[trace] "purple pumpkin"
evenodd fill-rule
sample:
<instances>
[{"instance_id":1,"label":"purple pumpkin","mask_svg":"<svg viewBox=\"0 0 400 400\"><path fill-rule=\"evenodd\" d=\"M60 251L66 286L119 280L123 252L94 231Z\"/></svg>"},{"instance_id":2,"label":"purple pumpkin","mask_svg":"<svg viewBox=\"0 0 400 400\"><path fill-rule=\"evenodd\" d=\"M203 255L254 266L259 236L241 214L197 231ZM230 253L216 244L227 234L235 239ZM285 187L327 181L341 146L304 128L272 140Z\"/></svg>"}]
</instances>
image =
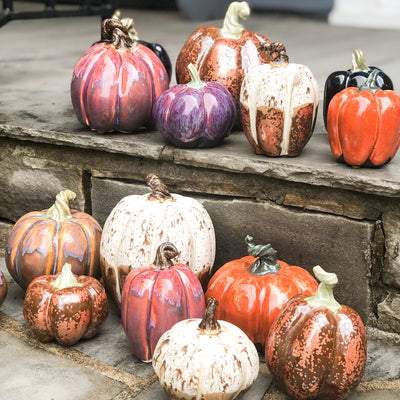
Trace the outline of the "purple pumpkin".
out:
<instances>
[{"instance_id":1,"label":"purple pumpkin","mask_svg":"<svg viewBox=\"0 0 400 400\"><path fill-rule=\"evenodd\" d=\"M179 84L162 93L154 105L153 110L153 117L158 129L168 141L179 147L190 148L198 148L213 147L219 144L224 138L228 136L233 126L236 116L235 100L228 90L221 84L217 82L204 82L200 80L199 74L191 63L188 68L192 80L186 84Z\"/></svg>"}]
</instances>

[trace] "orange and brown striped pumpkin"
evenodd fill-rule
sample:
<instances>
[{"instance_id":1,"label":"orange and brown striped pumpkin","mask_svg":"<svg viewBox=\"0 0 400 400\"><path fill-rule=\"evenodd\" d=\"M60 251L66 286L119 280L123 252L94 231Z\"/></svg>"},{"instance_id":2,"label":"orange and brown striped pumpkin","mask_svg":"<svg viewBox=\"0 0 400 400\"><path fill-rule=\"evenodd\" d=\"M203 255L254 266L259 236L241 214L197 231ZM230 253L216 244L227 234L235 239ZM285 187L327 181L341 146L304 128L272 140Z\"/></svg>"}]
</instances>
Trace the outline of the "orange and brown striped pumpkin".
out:
<instances>
[{"instance_id":1,"label":"orange and brown striped pumpkin","mask_svg":"<svg viewBox=\"0 0 400 400\"><path fill-rule=\"evenodd\" d=\"M6 252L6 265L11 275L22 288L26 289L31 281L38 276L47 275L54 275L60 272L65 263L71 264L73 273L77 275L84 275L100 277L99 256L99 251L102 229L95 219L87 213L69 209L68 201L75 199L75 193L66 189L58 194L54 205L47 210L30 212L21 217L13 227L8 242Z\"/></svg>"}]
</instances>

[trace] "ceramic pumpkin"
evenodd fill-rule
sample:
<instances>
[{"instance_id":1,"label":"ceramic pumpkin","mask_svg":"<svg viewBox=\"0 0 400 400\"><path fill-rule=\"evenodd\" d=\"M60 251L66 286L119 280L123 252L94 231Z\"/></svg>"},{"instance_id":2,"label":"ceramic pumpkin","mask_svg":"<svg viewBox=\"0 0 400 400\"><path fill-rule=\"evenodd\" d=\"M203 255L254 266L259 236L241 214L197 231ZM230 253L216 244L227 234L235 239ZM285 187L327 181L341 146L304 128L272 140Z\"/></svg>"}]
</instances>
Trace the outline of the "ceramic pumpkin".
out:
<instances>
[{"instance_id":1,"label":"ceramic pumpkin","mask_svg":"<svg viewBox=\"0 0 400 400\"><path fill-rule=\"evenodd\" d=\"M108 314L108 304L104 288L98 280L92 277L82 275L78 277L71 273L71 265L65 264L61 272L56 275L44 275L33 280L27 289L23 309L23 314L28 327L41 342L48 342L54 340L65 346L70 346L76 343L81 339L88 339L93 337L98 331Z\"/></svg>"},{"instance_id":2,"label":"ceramic pumpkin","mask_svg":"<svg viewBox=\"0 0 400 400\"><path fill-rule=\"evenodd\" d=\"M175 262L188 265L202 283L206 287L215 256L215 233L211 219L206 210L198 201L190 197L170 193L165 184L156 176L150 173L145 180L152 190L151 194L126 196L112 210L105 223L100 246L101 271L107 291L120 308L121 292L126 276L130 271L152 263L155 257L158 246L163 242L172 242L181 251Z\"/></svg>"},{"instance_id":3,"label":"ceramic pumpkin","mask_svg":"<svg viewBox=\"0 0 400 400\"><path fill-rule=\"evenodd\" d=\"M316 80L307 66L289 62L284 45L280 43L272 43L263 45L264 50L272 56L276 57L274 61L253 68L246 73L244 77L240 95L240 109L244 133L257 154L263 154L269 156L298 156L311 137L314 129L318 107L318 86Z\"/></svg>"},{"instance_id":4,"label":"ceramic pumpkin","mask_svg":"<svg viewBox=\"0 0 400 400\"><path fill-rule=\"evenodd\" d=\"M212 296L207 303L207 309L202 320L198 319L190 319L179 322L161 336L154 352L153 367L163 389L170 399L178 399L195 400L199 399L216 400L226 400L235 399L252 385L257 377L259 369L259 358L255 346L239 328L227 322L216 319L215 312L218 303Z\"/></svg>"},{"instance_id":5,"label":"ceramic pumpkin","mask_svg":"<svg viewBox=\"0 0 400 400\"><path fill-rule=\"evenodd\" d=\"M342 90L348 87L360 87L366 80L373 70L378 69L379 71L376 80L376 85L382 89L387 90L393 90L393 84L391 78L381 70L372 66L367 66L363 53L360 49L355 49L352 54L352 68L345 71L336 71L331 73L326 80L324 88L323 113L325 127L327 128L327 115L330 102L334 96Z\"/></svg>"},{"instance_id":6,"label":"ceramic pumpkin","mask_svg":"<svg viewBox=\"0 0 400 400\"><path fill-rule=\"evenodd\" d=\"M82 125L100 133L115 131L126 132L134 132L139 128L150 123L152 107L158 96L169 87L168 75L162 63L152 50L131 39L127 30L120 20L113 18L102 21L102 35L103 41L96 43L86 51L75 66L71 83L71 96L72 104L78 119Z\"/></svg>"},{"instance_id":7,"label":"ceramic pumpkin","mask_svg":"<svg viewBox=\"0 0 400 400\"><path fill-rule=\"evenodd\" d=\"M175 86L164 92L157 100L153 108L153 117L157 128L169 142L177 146L186 148L193 147L213 147L221 143L224 138L228 136L233 126L236 116L236 108L235 101L227 89L218 82L204 82L200 80L198 73L193 65L189 64L188 69L192 79L189 83Z\"/></svg>"},{"instance_id":8,"label":"ceramic pumpkin","mask_svg":"<svg viewBox=\"0 0 400 400\"><path fill-rule=\"evenodd\" d=\"M142 361L147 362L151 361L154 350L161 335L176 323L184 319L200 317L204 314L205 304L204 294L200 282L193 272L185 264L174 264L173 259L180 253L172 243L165 242L158 247L155 260L150 266L146 266L140 269L133 270L128 274L122 291L121 308L121 320L131 348L134 355Z\"/></svg>"},{"instance_id":9,"label":"ceramic pumpkin","mask_svg":"<svg viewBox=\"0 0 400 400\"><path fill-rule=\"evenodd\" d=\"M376 79L380 72L375 69L360 88L350 87L343 90L334 96L330 103L328 111L328 136L332 152L336 159L355 167L366 166L377 167L389 162L395 155L400 144L400 95L391 90L383 90L376 86Z\"/></svg>"},{"instance_id":10,"label":"ceramic pumpkin","mask_svg":"<svg viewBox=\"0 0 400 400\"><path fill-rule=\"evenodd\" d=\"M54 275L61 271L62 266L67 262L71 264L73 273L80 275L86 275L100 277L99 257L100 241L102 229L95 219L87 213L69 209L69 201L75 198L75 193L69 190L64 190L57 195L54 205L47 210L30 212L21 217L14 226L9 237L6 252L6 265L11 275L22 288L26 289L31 281L38 276L47 275Z\"/></svg>"},{"instance_id":11,"label":"ceramic pumpkin","mask_svg":"<svg viewBox=\"0 0 400 400\"><path fill-rule=\"evenodd\" d=\"M338 304L333 295L333 288L338 282L336 274L326 272L318 265L314 270L314 274L321 282L315 295L311 297L304 295L294 296L285 306L272 326L265 345L265 356L270 372L282 390L292 397L299 400L312 399L334 400L343 398L358 385L364 372L366 360L366 349L367 345L365 328L358 314L352 308Z\"/></svg>"},{"instance_id":12,"label":"ceramic pumpkin","mask_svg":"<svg viewBox=\"0 0 400 400\"><path fill-rule=\"evenodd\" d=\"M0 306L1 306L5 299L7 295L7 282L2 271L0 271Z\"/></svg>"},{"instance_id":13,"label":"ceramic pumpkin","mask_svg":"<svg viewBox=\"0 0 400 400\"><path fill-rule=\"evenodd\" d=\"M210 280L206 294L206 299L214 297L221 303L217 311L217 318L227 321L237 326L245 332L253 343L265 344L265 340L271 325L287 301L296 294L303 293L310 295L314 294L318 285L314 278L305 270L297 266L292 266L283 261L276 259L276 251L269 245L256 245L252 237L247 235L246 240L248 247L249 256L228 262L219 269Z\"/></svg>"},{"instance_id":14,"label":"ceramic pumpkin","mask_svg":"<svg viewBox=\"0 0 400 400\"><path fill-rule=\"evenodd\" d=\"M205 81L215 81L220 83L228 89L236 101L238 116L239 118L239 96L244 72L250 68L270 61L269 56L266 52L258 50L261 44L271 42L265 36L246 30L239 20L247 18L250 14L250 7L246 1L236 2L230 3L221 29L213 26L206 26L198 28L189 38L178 55L176 63L176 79L178 84L184 84L190 82L190 77L187 67L191 62L199 72L200 78Z\"/></svg>"}]
</instances>

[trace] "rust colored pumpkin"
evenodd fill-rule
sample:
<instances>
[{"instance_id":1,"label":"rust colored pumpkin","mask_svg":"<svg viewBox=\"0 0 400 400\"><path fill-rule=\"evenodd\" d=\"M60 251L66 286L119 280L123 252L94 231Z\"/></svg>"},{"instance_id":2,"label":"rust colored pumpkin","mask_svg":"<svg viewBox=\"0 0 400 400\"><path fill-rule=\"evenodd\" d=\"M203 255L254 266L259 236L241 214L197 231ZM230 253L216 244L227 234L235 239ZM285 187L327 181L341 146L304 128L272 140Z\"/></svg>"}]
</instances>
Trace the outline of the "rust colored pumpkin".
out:
<instances>
[{"instance_id":1,"label":"rust colored pumpkin","mask_svg":"<svg viewBox=\"0 0 400 400\"><path fill-rule=\"evenodd\" d=\"M7 295L7 282L2 271L0 271L0 306L1 306L5 299Z\"/></svg>"},{"instance_id":2,"label":"rust colored pumpkin","mask_svg":"<svg viewBox=\"0 0 400 400\"><path fill-rule=\"evenodd\" d=\"M121 320L131 348L134 355L141 360L147 362L151 361L154 350L161 335L182 319L199 318L203 315L205 308L205 302L204 295L200 281L187 265L173 263L172 259L176 257L179 253L173 243L165 242L158 247L155 260L152 265L131 271L127 276L122 292L121 309Z\"/></svg>"},{"instance_id":3,"label":"rust colored pumpkin","mask_svg":"<svg viewBox=\"0 0 400 400\"><path fill-rule=\"evenodd\" d=\"M269 245L255 245L252 237L247 236L246 241L250 255L227 263L216 272L210 281L206 293L206 299L214 297L219 301L220 305L217 311L217 318L231 323L237 326L245 332L253 342L263 345L271 325L287 301L296 294L303 293L307 295L314 294L318 286L314 278L303 268L296 266L290 266L286 262L276 259L276 251Z\"/></svg>"},{"instance_id":4,"label":"rust colored pumpkin","mask_svg":"<svg viewBox=\"0 0 400 400\"><path fill-rule=\"evenodd\" d=\"M35 278L44 275L54 275L61 271L62 266L66 263L71 264L73 273L80 275L99 277L100 273L99 257L101 235L102 229L95 219L86 213L75 210L70 210L68 203L75 198L75 192L66 190L59 193L53 206L47 210L30 212L21 217L14 226L9 237L6 252L6 265L11 275L22 288L26 289L31 281Z\"/></svg>"},{"instance_id":5,"label":"rust colored pumpkin","mask_svg":"<svg viewBox=\"0 0 400 400\"><path fill-rule=\"evenodd\" d=\"M93 337L98 331L108 314L108 304L104 288L98 280L92 277L82 275L78 277L71 273L71 265L65 264L60 274L54 275L44 275L33 280L27 289L23 309L23 314L28 327L41 342L48 342L54 340L64 346L72 346L81 339L88 339Z\"/></svg>"},{"instance_id":6,"label":"rust colored pumpkin","mask_svg":"<svg viewBox=\"0 0 400 400\"><path fill-rule=\"evenodd\" d=\"M327 273L318 266L314 268L314 273L321 282L315 295L311 297L300 295L293 297L284 308L274 323L266 340L265 357L271 373L281 389L293 398L300 400L310 399L333 400L343 398L359 384L365 369L367 344L365 328L358 314L351 308L340 304L334 299L333 288L338 282L336 275Z\"/></svg>"},{"instance_id":7,"label":"rust colored pumpkin","mask_svg":"<svg viewBox=\"0 0 400 400\"><path fill-rule=\"evenodd\" d=\"M271 42L267 37L247 30L240 24L239 19L246 19L250 14L250 8L246 1L232 2L228 9L221 29L211 26L200 27L191 35L179 53L176 63L176 79L178 84L186 84L191 80L187 67L191 62L199 73L201 80L208 82L213 81L219 82L227 88L235 99L237 108L237 116L240 117L239 102L240 90L244 72L253 67L270 61L269 54L259 49L261 44Z\"/></svg>"}]
</instances>

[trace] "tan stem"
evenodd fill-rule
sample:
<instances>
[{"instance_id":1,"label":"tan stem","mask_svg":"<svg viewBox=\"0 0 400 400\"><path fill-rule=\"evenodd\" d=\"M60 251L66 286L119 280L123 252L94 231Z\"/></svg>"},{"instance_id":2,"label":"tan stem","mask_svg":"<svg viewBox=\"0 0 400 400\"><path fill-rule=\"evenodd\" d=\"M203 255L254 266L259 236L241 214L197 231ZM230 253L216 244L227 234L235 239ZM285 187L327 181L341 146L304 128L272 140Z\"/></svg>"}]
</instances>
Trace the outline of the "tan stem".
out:
<instances>
[{"instance_id":1,"label":"tan stem","mask_svg":"<svg viewBox=\"0 0 400 400\"><path fill-rule=\"evenodd\" d=\"M139 40L139 37L137 32L135 28L134 27L134 20L131 18L125 18L121 19L120 17L121 15L120 10L117 9L114 13L112 17L113 18L120 20L125 27L127 28L129 35L132 40Z\"/></svg>"},{"instance_id":2,"label":"tan stem","mask_svg":"<svg viewBox=\"0 0 400 400\"><path fill-rule=\"evenodd\" d=\"M219 303L214 297L210 297L207 301L206 311L203 318L198 327L202 334L214 335L218 335L221 331L221 327L217 319L215 314L216 312L216 308Z\"/></svg>"},{"instance_id":3,"label":"tan stem","mask_svg":"<svg viewBox=\"0 0 400 400\"><path fill-rule=\"evenodd\" d=\"M180 254L180 253L175 246L175 245L169 242L164 242L157 248L155 260L154 259L153 265L157 268L162 269L166 269L170 267L174 264L172 260Z\"/></svg>"},{"instance_id":4,"label":"tan stem","mask_svg":"<svg viewBox=\"0 0 400 400\"><path fill-rule=\"evenodd\" d=\"M162 202L166 200L174 200L173 195L172 197L170 193L163 181L157 176L153 174L149 174L146 178L146 182L153 192L148 196L148 200L157 200Z\"/></svg>"},{"instance_id":5,"label":"tan stem","mask_svg":"<svg viewBox=\"0 0 400 400\"><path fill-rule=\"evenodd\" d=\"M239 21L241 19L246 20L250 14L250 7L246 1L238 2L237 1L231 3L226 13L224 21L223 26L220 30L222 37L225 38L235 39L237 40L241 38L244 27Z\"/></svg>"},{"instance_id":6,"label":"tan stem","mask_svg":"<svg viewBox=\"0 0 400 400\"><path fill-rule=\"evenodd\" d=\"M56 201L48 210L45 217L53 219L59 222L61 222L72 218L72 214L71 214L69 205L69 201L75 199L76 195L75 193L69 190L64 190L59 193L56 197Z\"/></svg>"},{"instance_id":7,"label":"tan stem","mask_svg":"<svg viewBox=\"0 0 400 400\"><path fill-rule=\"evenodd\" d=\"M52 286L57 290L66 289L64 288L73 287L77 287L82 286L82 284L78 282L78 281L73 273L72 274L71 266L69 263L65 263L60 274L58 276L52 283Z\"/></svg>"}]
</instances>

